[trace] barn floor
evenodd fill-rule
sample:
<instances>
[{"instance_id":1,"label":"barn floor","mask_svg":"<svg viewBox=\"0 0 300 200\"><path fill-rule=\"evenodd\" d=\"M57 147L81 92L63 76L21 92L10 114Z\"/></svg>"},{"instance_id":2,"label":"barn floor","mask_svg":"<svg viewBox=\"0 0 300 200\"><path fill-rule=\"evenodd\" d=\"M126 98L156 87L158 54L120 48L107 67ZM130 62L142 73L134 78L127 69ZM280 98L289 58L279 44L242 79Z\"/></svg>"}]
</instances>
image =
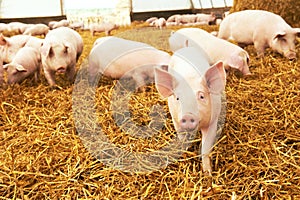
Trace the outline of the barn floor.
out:
<instances>
[{"instance_id":1,"label":"barn floor","mask_svg":"<svg viewBox=\"0 0 300 200\"><path fill-rule=\"evenodd\" d=\"M300 61L288 61L280 55L269 51L264 58L257 58L253 48L250 45L247 49L251 56L250 69L253 75L244 78L239 72L231 71L227 80L226 91L227 106L225 125L212 153L213 177L207 177L202 172L201 161L198 154L200 138L195 138L194 145L174 162L158 169L151 170L151 163L141 160L135 164L134 169L146 164L150 170L144 173L130 171L130 163L127 170L118 169L118 160L102 162L96 159L97 153L89 149L100 147L87 144L86 138L97 140L97 133L91 133L90 120L96 120L109 141L116 146L129 152L142 152L146 154L165 147L171 141L175 134L168 110L166 101L160 98L153 84L147 86L145 92L133 92L129 98L129 115L135 123L132 128L124 131L117 125L116 118L112 113L112 109L123 105L116 103L110 106L116 81L102 78L96 91L83 88L79 79L76 86L67 82L63 77L56 77L61 89L50 89L44 78L37 84L29 80L15 86L3 86L0 90L0 177L0 199L300 199ZM169 51L167 39L171 29L159 30L144 27L139 23L111 32L116 36L148 43L160 49ZM92 37L88 31L80 32L86 46L76 68L83 66L94 41L103 34ZM155 111L151 110L152 105L160 105L168 118L162 127L154 127L149 124ZM144 133L157 129L162 131L149 138L134 137L128 132L136 131L139 126L149 127ZM96 95L95 116L90 114L89 101ZM216 26L202 27L208 31L217 30ZM88 95L82 100L80 94ZM119 161L121 165L126 154ZM118 119L123 119L121 114Z\"/></svg>"}]
</instances>

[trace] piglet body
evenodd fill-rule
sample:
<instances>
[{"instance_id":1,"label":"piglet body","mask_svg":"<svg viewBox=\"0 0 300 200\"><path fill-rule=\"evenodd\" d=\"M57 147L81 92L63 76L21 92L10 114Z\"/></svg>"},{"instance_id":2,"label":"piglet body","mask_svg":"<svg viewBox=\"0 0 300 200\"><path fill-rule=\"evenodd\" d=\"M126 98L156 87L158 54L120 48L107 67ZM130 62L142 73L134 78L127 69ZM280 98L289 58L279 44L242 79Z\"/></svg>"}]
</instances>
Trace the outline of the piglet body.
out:
<instances>
[{"instance_id":1,"label":"piglet body","mask_svg":"<svg viewBox=\"0 0 300 200\"><path fill-rule=\"evenodd\" d=\"M230 67L240 70L245 76L250 74L248 63L249 63L249 56L247 52L238 46L225 40L220 39L205 31L201 29L197 28L184 28L180 29L171 35L169 39L170 48L173 52L181 48L188 46L200 47L206 53L209 58L209 62L211 65L221 60L223 62L226 69Z\"/></svg>"},{"instance_id":2,"label":"piglet body","mask_svg":"<svg viewBox=\"0 0 300 200\"><path fill-rule=\"evenodd\" d=\"M41 35L46 36L47 32L48 34L49 28L47 25L43 24L34 24L36 25L32 25L25 29L23 33L25 35L29 35L34 36Z\"/></svg>"},{"instance_id":3,"label":"piglet body","mask_svg":"<svg viewBox=\"0 0 300 200\"><path fill-rule=\"evenodd\" d=\"M20 83L21 82L32 75L35 75L35 82L38 79L40 71L41 61L40 56L40 52L35 49L31 47L22 47L17 53L13 59L12 62L7 64L2 67L7 70L7 79L8 84Z\"/></svg>"},{"instance_id":4,"label":"piglet body","mask_svg":"<svg viewBox=\"0 0 300 200\"><path fill-rule=\"evenodd\" d=\"M94 33L100 32L98 33L105 32L106 36L110 35L111 31L119 28L118 27L116 24L110 23L102 23L100 24L91 24L89 28L90 28L90 31L93 37L96 34Z\"/></svg>"},{"instance_id":5,"label":"piglet body","mask_svg":"<svg viewBox=\"0 0 300 200\"><path fill-rule=\"evenodd\" d=\"M150 79L154 79L154 72L153 70L155 66L167 65L171 56L167 53L159 50L147 44L139 42L133 41L111 36L108 37L104 37L97 39L97 44L93 47L89 56L89 72L90 82L94 83L96 75L99 73L105 76L117 79L123 78L133 78L137 85L144 85L144 80L149 78Z\"/></svg>"}]
</instances>

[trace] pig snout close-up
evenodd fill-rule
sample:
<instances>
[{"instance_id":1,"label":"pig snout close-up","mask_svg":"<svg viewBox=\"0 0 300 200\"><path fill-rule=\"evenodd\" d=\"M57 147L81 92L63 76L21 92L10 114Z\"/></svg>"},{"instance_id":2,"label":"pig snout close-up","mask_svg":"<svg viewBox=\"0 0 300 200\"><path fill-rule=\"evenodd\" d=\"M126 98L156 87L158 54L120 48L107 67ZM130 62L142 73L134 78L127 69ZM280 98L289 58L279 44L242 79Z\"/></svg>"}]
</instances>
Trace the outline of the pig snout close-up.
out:
<instances>
[{"instance_id":1,"label":"pig snout close-up","mask_svg":"<svg viewBox=\"0 0 300 200\"><path fill-rule=\"evenodd\" d=\"M36 83L38 79L40 72L41 62L40 53L35 49L31 47L22 47L17 53L11 63L6 64L2 67L7 70L7 83L10 84L20 83L27 78L33 75L34 75L35 81Z\"/></svg>"},{"instance_id":2,"label":"pig snout close-up","mask_svg":"<svg viewBox=\"0 0 300 200\"><path fill-rule=\"evenodd\" d=\"M228 40L232 40L242 45L246 45L253 44L256 50L259 57L264 56L265 50L268 47L284 56L289 59L295 59L297 55L296 54L296 49L295 45L296 37L300 35L300 28L293 28L288 24L284 20L281 16L267 11L259 10L245 10L229 14L221 23L219 30L218 37L224 39Z\"/></svg>"},{"instance_id":3,"label":"pig snout close-up","mask_svg":"<svg viewBox=\"0 0 300 200\"><path fill-rule=\"evenodd\" d=\"M180 133L200 130L202 135L202 146L201 151L204 171L211 175L212 169L209 156L214 144L217 136L217 125L221 110L221 96L225 88L226 80L226 74L222 61L218 62L211 66L210 65L206 57L202 55L202 51L195 47L186 47L175 51L172 57L167 71L157 68L155 70L155 84L157 89L161 96L168 99L168 105L172 118L175 129L177 131L179 139L183 139L182 138Z\"/></svg>"},{"instance_id":4,"label":"pig snout close-up","mask_svg":"<svg viewBox=\"0 0 300 200\"><path fill-rule=\"evenodd\" d=\"M81 36L75 31L69 28L65 27L61 27L50 31L46 36L44 40L43 44L41 48L41 53L42 63L44 71L45 76L50 86L54 86L56 84L55 79L55 73L63 73L66 75L70 82L72 82L75 76L76 71L75 67L78 59L82 52L83 48L83 42Z\"/></svg>"}]
</instances>

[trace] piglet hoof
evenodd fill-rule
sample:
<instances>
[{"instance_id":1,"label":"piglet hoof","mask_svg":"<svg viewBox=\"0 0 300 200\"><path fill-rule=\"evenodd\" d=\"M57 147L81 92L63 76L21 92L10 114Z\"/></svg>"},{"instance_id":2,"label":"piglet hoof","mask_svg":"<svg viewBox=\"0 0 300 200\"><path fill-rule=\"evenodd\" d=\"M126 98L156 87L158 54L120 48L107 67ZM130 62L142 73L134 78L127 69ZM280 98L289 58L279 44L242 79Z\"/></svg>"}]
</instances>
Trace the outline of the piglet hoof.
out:
<instances>
[{"instance_id":1,"label":"piglet hoof","mask_svg":"<svg viewBox=\"0 0 300 200\"><path fill-rule=\"evenodd\" d=\"M50 90L62 90L63 88L57 85L51 85L50 88Z\"/></svg>"}]
</instances>

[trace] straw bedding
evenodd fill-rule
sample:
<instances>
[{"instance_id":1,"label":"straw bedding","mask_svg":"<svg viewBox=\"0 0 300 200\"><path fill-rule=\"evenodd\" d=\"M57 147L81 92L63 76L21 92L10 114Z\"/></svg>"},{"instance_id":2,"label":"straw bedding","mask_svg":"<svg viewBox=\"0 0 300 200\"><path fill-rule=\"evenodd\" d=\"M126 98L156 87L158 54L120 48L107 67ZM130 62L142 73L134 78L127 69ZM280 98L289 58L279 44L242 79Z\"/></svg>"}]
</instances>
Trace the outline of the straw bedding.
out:
<instances>
[{"instance_id":1,"label":"straw bedding","mask_svg":"<svg viewBox=\"0 0 300 200\"><path fill-rule=\"evenodd\" d=\"M85 80L77 80L77 92L87 95L84 104L76 104L78 95L72 96L76 88L62 77L57 77L60 89L49 89L44 78L37 85L28 80L19 85L1 87L0 108L0 199L204 199L300 199L300 193L300 77L299 61L290 61L275 53L269 51L264 58L257 58L253 46L246 47L251 57L250 69L253 75L245 78L239 72L231 71L227 80L226 91L227 106L226 119L222 133L212 152L213 176L209 178L202 173L201 161L198 154L201 137L195 138L192 146L188 151L184 151L177 161L155 170L142 173L117 169L97 160L97 154L91 152L89 148L98 148L89 145L85 138L99 140L90 125L89 120L97 122L109 141L119 148L131 152L141 152L148 153L165 147L176 136L168 111L166 100L160 98L153 84L149 84L144 91L132 91L131 95L125 100L129 102L126 108L115 100L112 105L113 88L117 88L117 81L102 77L95 91L81 87ZM139 23L133 26L125 27L113 32L117 36L148 43L158 48L169 52L167 41L167 37L171 30L167 29L162 31L151 28L144 28ZM84 51L77 65L78 70L87 57L94 41L103 34L92 37L89 32L80 32L85 42ZM126 120L126 114L132 117L133 127L123 130L115 120ZM161 113L168 118L162 127L151 126L150 122L154 115L159 122ZM139 126L147 127L139 135L159 131L147 138L135 137L129 132L137 132ZM74 105L81 109L79 113L71 111ZM152 105L158 105L162 112L157 112ZM95 116L90 116L91 106L96 112ZM149 165L145 160L134 163ZM129 110L118 115L118 110ZM113 116L112 110L116 111L118 116ZM95 103L88 97L95 97ZM209 29L217 29L216 25Z\"/></svg>"}]
</instances>

